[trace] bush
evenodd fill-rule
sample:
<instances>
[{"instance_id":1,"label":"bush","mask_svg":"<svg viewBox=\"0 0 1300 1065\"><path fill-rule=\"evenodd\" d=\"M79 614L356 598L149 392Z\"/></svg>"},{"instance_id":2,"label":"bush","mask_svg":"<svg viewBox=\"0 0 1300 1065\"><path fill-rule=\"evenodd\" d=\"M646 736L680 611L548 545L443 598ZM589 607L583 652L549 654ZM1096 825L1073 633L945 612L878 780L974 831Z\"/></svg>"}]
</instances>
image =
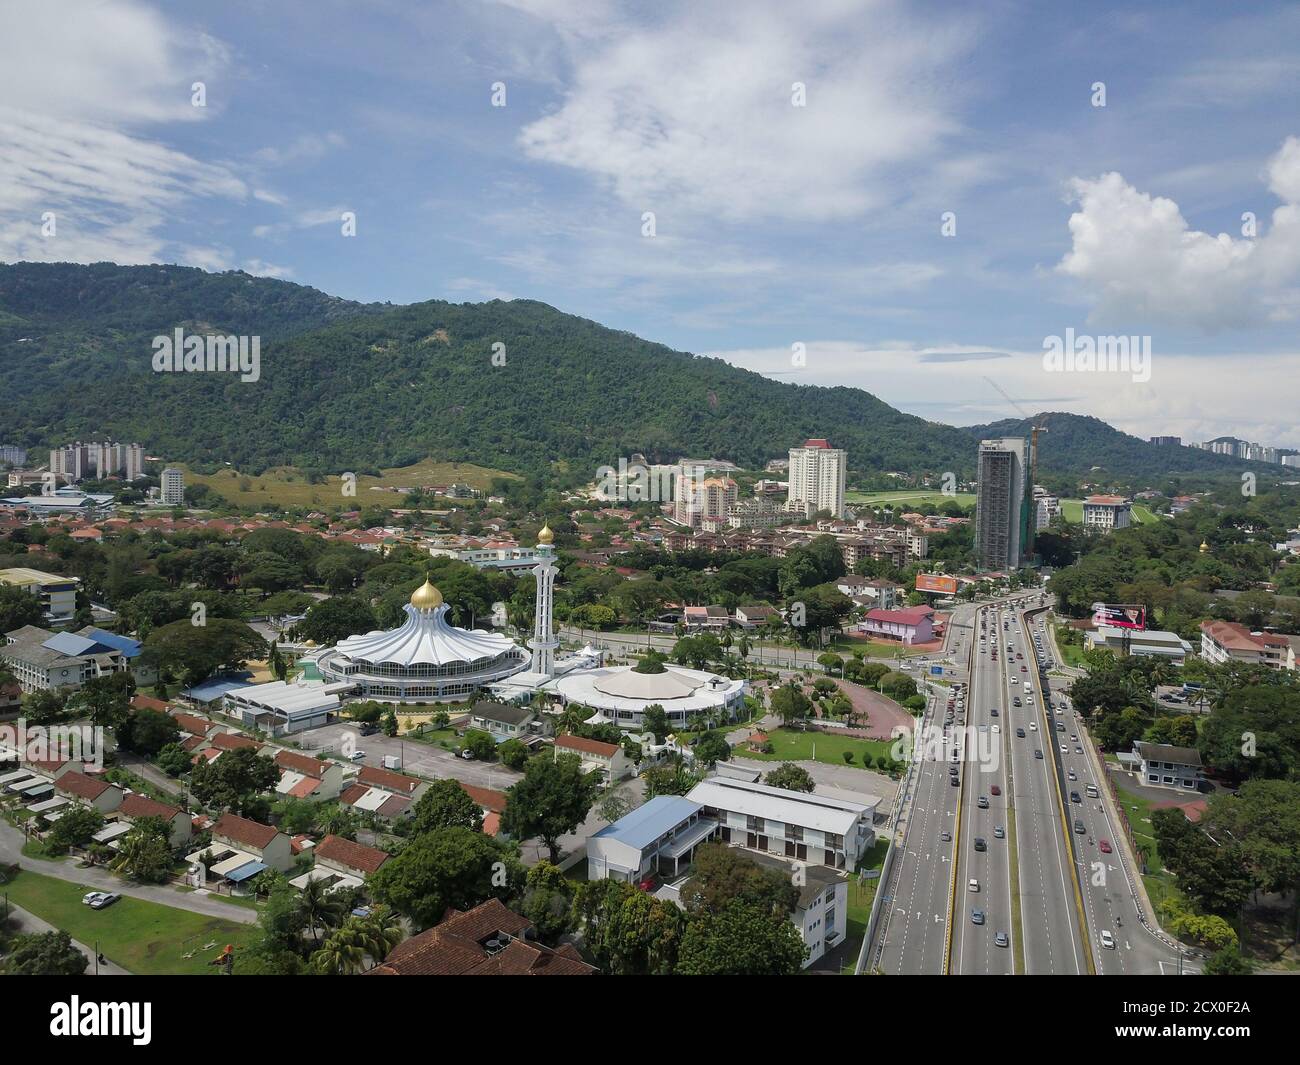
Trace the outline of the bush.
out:
<instances>
[{"instance_id":1,"label":"bush","mask_svg":"<svg viewBox=\"0 0 1300 1065\"><path fill-rule=\"evenodd\" d=\"M469 751L472 757L479 760L491 760L495 755L497 748L495 743L490 734L480 730L468 730L463 737L462 748Z\"/></svg>"},{"instance_id":2,"label":"bush","mask_svg":"<svg viewBox=\"0 0 1300 1065\"><path fill-rule=\"evenodd\" d=\"M516 770L522 769L528 758L528 749L519 739L508 739L496 749L501 762L508 767Z\"/></svg>"}]
</instances>

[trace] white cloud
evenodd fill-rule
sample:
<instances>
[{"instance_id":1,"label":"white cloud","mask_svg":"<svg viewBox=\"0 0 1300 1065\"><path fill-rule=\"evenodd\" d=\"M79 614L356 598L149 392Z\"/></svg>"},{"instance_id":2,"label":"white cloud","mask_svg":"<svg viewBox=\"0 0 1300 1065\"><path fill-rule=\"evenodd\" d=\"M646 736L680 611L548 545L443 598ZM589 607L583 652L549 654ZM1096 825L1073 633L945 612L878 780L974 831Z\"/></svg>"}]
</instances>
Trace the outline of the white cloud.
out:
<instances>
[{"instance_id":1,"label":"white cloud","mask_svg":"<svg viewBox=\"0 0 1300 1065\"><path fill-rule=\"evenodd\" d=\"M967 22L951 17L919 29L887 2L802 5L768 2L733 5L674 4L655 9L652 23L626 22L608 14L573 21L571 6L530 1L515 4L551 21L567 40L573 72L562 106L523 129L520 144L531 158L577 169L606 184L626 204L664 214L679 212L734 220L768 219L827 220L853 218L900 198L899 169L935 159L957 129L943 74L971 43ZM791 85L806 84L807 107L792 106Z\"/></svg>"},{"instance_id":2,"label":"white cloud","mask_svg":"<svg viewBox=\"0 0 1300 1065\"><path fill-rule=\"evenodd\" d=\"M1270 226L1259 211L1257 237L1214 235L1191 229L1175 201L1139 191L1113 171L1095 179L1073 179L1070 188L1080 207L1069 219L1072 247L1057 266L1058 271L1079 281L1095 303L1090 319L1126 327L1132 320L1189 325L1208 331L1292 319L1300 309L1300 141L1289 136L1267 167L1268 188L1285 204L1272 212Z\"/></svg>"}]
</instances>

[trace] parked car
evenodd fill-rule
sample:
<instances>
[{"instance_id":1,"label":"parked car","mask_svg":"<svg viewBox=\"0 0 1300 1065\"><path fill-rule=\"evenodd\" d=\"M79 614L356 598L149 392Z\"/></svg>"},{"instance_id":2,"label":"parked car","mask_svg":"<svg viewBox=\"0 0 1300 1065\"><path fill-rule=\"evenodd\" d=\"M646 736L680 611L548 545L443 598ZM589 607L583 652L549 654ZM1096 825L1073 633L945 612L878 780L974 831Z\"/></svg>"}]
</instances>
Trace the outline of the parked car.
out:
<instances>
[{"instance_id":1,"label":"parked car","mask_svg":"<svg viewBox=\"0 0 1300 1065\"><path fill-rule=\"evenodd\" d=\"M100 893L97 898L89 903L92 909L100 910L107 907L115 903L120 900L122 896L117 893Z\"/></svg>"},{"instance_id":2,"label":"parked car","mask_svg":"<svg viewBox=\"0 0 1300 1065\"><path fill-rule=\"evenodd\" d=\"M82 901L83 904L89 905L102 896L104 893L100 891L90 891L83 896Z\"/></svg>"}]
</instances>

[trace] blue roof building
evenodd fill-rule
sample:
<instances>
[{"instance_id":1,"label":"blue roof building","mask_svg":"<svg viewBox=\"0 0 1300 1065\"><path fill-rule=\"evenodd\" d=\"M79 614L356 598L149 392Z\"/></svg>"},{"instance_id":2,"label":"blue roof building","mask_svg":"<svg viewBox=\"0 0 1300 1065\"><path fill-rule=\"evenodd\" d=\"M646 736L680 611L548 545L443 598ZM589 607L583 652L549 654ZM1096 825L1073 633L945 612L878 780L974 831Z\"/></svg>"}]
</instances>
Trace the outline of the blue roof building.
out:
<instances>
[{"instance_id":1,"label":"blue roof building","mask_svg":"<svg viewBox=\"0 0 1300 1065\"><path fill-rule=\"evenodd\" d=\"M660 877L671 880L685 874L691 863L697 846L716 835L719 827L716 820L701 815L702 805L680 796L662 795L655 798L589 837L587 847L589 880L610 878L639 884Z\"/></svg>"}]
</instances>

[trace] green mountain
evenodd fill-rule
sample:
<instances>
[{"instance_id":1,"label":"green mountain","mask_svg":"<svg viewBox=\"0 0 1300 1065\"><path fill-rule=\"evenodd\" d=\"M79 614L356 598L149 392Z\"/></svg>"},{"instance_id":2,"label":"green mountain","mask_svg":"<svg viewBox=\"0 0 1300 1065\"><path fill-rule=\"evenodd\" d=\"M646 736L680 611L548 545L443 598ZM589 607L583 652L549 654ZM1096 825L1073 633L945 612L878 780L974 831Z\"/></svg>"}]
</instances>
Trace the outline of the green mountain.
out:
<instances>
[{"instance_id":1,"label":"green mountain","mask_svg":"<svg viewBox=\"0 0 1300 1065\"><path fill-rule=\"evenodd\" d=\"M639 451L654 460L720 456L754 468L814 435L848 449L852 469L973 473L975 437L1003 434L1002 425L963 430L904 414L861 389L780 383L715 359L679 352L532 301L461 304L433 301L404 306L354 303L284 281L181 267L18 263L0 267L0 438L36 449L84 437L135 440L171 461L228 462L248 472L285 464L337 472L403 465L430 457L525 472L555 469L586 480L602 465ZM1081 474L1093 466L1170 473L1167 455L1094 420L1053 413L1043 450L1043 468ZM155 373L152 338L173 335L178 327L189 333L260 337L260 378L246 383L233 373ZM1189 471L1240 465L1188 448L1176 468Z\"/></svg>"}]
</instances>

